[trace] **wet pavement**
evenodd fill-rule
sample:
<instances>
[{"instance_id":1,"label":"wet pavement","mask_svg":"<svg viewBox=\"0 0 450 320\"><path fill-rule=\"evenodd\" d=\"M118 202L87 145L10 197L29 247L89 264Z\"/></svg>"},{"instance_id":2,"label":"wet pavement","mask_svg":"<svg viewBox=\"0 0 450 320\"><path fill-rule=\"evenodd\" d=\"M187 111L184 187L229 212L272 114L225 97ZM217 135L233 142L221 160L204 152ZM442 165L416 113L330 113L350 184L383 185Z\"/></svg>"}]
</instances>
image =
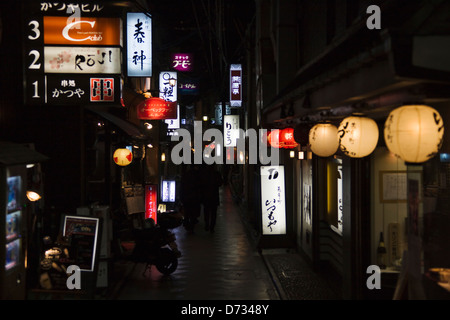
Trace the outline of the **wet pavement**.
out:
<instances>
[{"instance_id":1,"label":"wet pavement","mask_svg":"<svg viewBox=\"0 0 450 320\"><path fill-rule=\"evenodd\" d=\"M193 234L187 233L183 227L174 229L182 256L175 272L168 276L164 276L153 266L148 270L144 264L123 261L115 264L114 273L117 280L107 298L113 300L308 300L339 299L339 295L331 288L327 282L310 268L297 252L284 249L257 250L257 245L240 213L241 208L234 203L228 188L222 188L221 204L218 210L217 223L214 233L204 231L203 216L201 216Z\"/></svg>"}]
</instances>

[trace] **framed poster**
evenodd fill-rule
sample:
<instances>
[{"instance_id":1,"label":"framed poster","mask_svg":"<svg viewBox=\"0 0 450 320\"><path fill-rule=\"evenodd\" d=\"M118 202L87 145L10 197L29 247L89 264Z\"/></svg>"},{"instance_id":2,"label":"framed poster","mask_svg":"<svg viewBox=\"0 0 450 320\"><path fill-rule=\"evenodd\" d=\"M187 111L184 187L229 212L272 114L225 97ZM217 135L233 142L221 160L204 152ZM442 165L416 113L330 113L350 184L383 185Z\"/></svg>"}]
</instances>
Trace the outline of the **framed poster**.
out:
<instances>
[{"instance_id":1,"label":"framed poster","mask_svg":"<svg viewBox=\"0 0 450 320\"><path fill-rule=\"evenodd\" d=\"M63 232L63 236L69 236L71 239L71 245L72 251L71 255L74 259L77 266L79 266L82 271L94 271L98 242L98 238L100 218L95 218L80 216L65 216L64 219Z\"/></svg>"},{"instance_id":2,"label":"framed poster","mask_svg":"<svg viewBox=\"0 0 450 320\"><path fill-rule=\"evenodd\" d=\"M380 171L379 176L379 184L380 202L384 203L388 203L407 202L407 182L408 174L414 174L420 179L421 175L419 171Z\"/></svg>"}]
</instances>

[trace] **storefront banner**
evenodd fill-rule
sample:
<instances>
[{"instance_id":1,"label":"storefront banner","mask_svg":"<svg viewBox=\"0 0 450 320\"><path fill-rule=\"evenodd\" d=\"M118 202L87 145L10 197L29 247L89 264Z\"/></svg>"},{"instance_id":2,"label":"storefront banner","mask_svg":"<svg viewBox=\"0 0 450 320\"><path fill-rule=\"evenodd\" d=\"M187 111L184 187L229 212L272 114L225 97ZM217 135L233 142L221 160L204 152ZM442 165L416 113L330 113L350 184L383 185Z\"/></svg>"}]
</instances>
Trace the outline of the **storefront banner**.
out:
<instances>
[{"instance_id":1,"label":"storefront banner","mask_svg":"<svg viewBox=\"0 0 450 320\"><path fill-rule=\"evenodd\" d=\"M120 48L116 47L44 47L44 69L46 73L76 73L107 74L121 74L121 57Z\"/></svg>"},{"instance_id":2,"label":"storefront banner","mask_svg":"<svg viewBox=\"0 0 450 320\"><path fill-rule=\"evenodd\" d=\"M242 105L242 66L239 64L232 64L230 67L230 103L231 107L241 107Z\"/></svg>"},{"instance_id":3,"label":"storefront banner","mask_svg":"<svg viewBox=\"0 0 450 320\"><path fill-rule=\"evenodd\" d=\"M224 146L227 147L236 147L237 145L237 139L239 139L239 115L225 115L223 120L224 126Z\"/></svg>"},{"instance_id":4,"label":"storefront banner","mask_svg":"<svg viewBox=\"0 0 450 320\"><path fill-rule=\"evenodd\" d=\"M177 119L177 102L172 102L166 101L160 98L149 98L142 102L137 108L138 118L142 120L154 120Z\"/></svg>"},{"instance_id":5,"label":"storefront banner","mask_svg":"<svg viewBox=\"0 0 450 320\"><path fill-rule=\"evenodd\" d=\"M66 18L68 17L43 16L44 30L44 44L69 45L88 45L97 46L101 45L110 46L122 46L122 23L120 18L90 18L82 17L76 18L72 17Z\"/></svg>"},{"instance_id":6,"label":"storefront banner","mask_svg":"<svg viewBox=\"0 0 450 320\"><path fill-rule=\"evenodd\" d=\"M285 175L283 166L261 166L260 170L261 182L261 195L262 235L279 235L286 234L286 223L285 200Z\"/></svg>"},{"instance_id":7,"label":"storefront banner","mask_svg":"<svg viewBox=\"0 0 450 320\"><path fill-rule=\"evenodd\" d=\"M157 223L157 209L158 205L157 204L157 185L147 185L145 189L145 219L153 219L155 223L156 225Z\"/></svg>"},{"instance_id":8,"label":"storefront banner","mask_svg":"<svg viewBox=\"0 0 450 320\"><path fill-rule=\"evenodd\" d=\"M131 77L152 77L152 19L144 13L127 13L127 74Z\"/></svg>"},{"instance_id":9,"label":"storefront banner","mask_svg":"<svg viewBox=\"0 0 450 320\"><path fill-rule=\"evenodd\" d=\"M171 101L172 102L177 101L177 72L173 72L165 71L160 73L159 80L159 84L160 98L161 98L167 101ZM171 81L174 80L174 83Z\"/></svg>"},{"instance_id":10,"label":"storefront banner","mask_svg":"<svg viewBox=\"0 0 450 320\"><path fill-rule=\"evenodd\" d=\"M192 71L193 67L192 62L193 64L193 61L192 54L186 53L175 53L177 54L172 54L172 68L177 71L183 72L187 72Z\"/></svg>"}]
</instances>

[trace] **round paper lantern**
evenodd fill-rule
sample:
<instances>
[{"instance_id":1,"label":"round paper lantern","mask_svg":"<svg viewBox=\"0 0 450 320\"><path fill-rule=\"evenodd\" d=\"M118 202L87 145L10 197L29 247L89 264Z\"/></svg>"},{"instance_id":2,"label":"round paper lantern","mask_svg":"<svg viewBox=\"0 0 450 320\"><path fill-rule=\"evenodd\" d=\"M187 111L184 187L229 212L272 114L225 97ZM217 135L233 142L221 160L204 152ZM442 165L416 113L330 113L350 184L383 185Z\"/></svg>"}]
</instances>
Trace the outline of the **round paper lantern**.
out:
<instances>
[{"instance_id":1,"label":"round paper lantern","mask_svg":"<svg viewBox=\"0 0 450 320\"><path fill-rule=\"evenodd\" d=\"M424 105L406 105L395 109L390 113L385 123L384 132L385 141L388 149L406 162L415 163L421 163L430 159L438 152L441 147L443 142L444 128L443 120L438 112L434 108Z\"/></svg>"},{"instance_id":2,"label":"round paper lantern","mask_svg":"<svg viewBox=\"0 0 450 320\"><path fill-rule=\"evenodd\" d=\"M286 128L282 130L281 130L279 138L280 140L280 147L287 148L287 149L292 148L294 148L299 144L295 141L294 136L294 129L292 128Z\"/></svg>"},{"instance_id":3,"label":"round paper lantern","mask_svg":"<svg viewBox=\"0 0 450 320\"><path fill-rule=\"evenodd\" d=\"M114 162L118 165L122 166L126 166L130 164L132 161L133 156L131 151L125 148L120 148L116 149L113 155Z\"/></svg>"},{"instance_id":4,"label":"round paper lantern","mask_svg":"<svg viewBox=\"0 0 450 320\"><path fill-rule=\"evenodd\" d=\"M280 139L280 130L278 129L274 129L276 130L271 130L269 134L268 132L267 139L271 147L276 148L280 148L281 143Z\"/></svg>"},{"instance_id":5,"label":"round paper lantern","mask_svg":"<svg viewBox=\"0 0 450 320\"><path fill-rule=\"evenodd\" d=\"M311 151L315 154L321 157L328 157L336 153L339 147L339 140L338 131L337 127L329 123L320 123L312 127L309 133L309 142L311 147Z\"/></svg>"},{"instance_id":6,"label":"round paper lantern","mask_svg":"<svg viewBox=\"0 0 450 320\"><path fill-rule=\"evenodd\" d=\"M369 118L357 115L353 115L346 118L341 122L338 131L340 148L345 155L354 158L361 158L367 156L372 153L376 146L378 141L379 135L378 127L375 121Z\"/></svg>"}]
</instances>

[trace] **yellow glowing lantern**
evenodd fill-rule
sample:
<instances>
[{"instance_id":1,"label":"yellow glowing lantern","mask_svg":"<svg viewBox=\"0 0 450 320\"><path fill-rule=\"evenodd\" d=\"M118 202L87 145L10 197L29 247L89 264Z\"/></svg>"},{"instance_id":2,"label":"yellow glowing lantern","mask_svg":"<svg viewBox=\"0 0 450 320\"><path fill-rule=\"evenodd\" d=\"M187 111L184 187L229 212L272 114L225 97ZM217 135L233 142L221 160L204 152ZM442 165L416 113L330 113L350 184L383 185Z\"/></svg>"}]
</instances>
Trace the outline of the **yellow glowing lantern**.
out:
<instances>
[{"instance_id":1,"label":"yellow glowing lantern","mask_svg":"<svg viewBox=\"0 0 450 320\"><path fill-rule=\"evenodd\" d=\"M119 148L117 149L116 149L113 155L114 162L118 165L121 166L125 166L129 165L132 161L133 157L132 153L129 149L125 148Z\"/></svg>"},{"instance_id":2,"label":"yellow glowing lantern","mask_svg":"<svg viewBox=\"0 0 450 320\"><path fill-rule=\"evenodd\" d=\"M439 113L434 108L424 105L406 105L395 109L390 113L385 123L384 132L385 141L388 149L406 162L413 163L422 163L432 158L438 152L441 147L443 142L444 128L443 120Z\"/></svg>"},{"instance_id":3,"label":"yellow glowing lantern","mask_svg":"<svg viewBox=\"0 0 450 320\"><path fill-rule=\"evenodd\" d=\"M338 132L340 148L345 155L354 158L361 158L370 155L376 147L378 141L379 135L378 127L375 121L369 118L357 115L353 115L344 119L339 125Z\"/></svg>"},{"instance_id":4,"label":"yellow glowing lantern","mask_svg":"<svg viewBox=\"0 0 450 320\"><path fill-rule=\"evenodd\" d=\"M339 140L338 131L337 127L329 123L319 123L312 127L309 133L309 142L311 147L311 151L315 154L321 157L328 157L334 154L338 150L339 146Z\"/></svg>"}]
</instances>

